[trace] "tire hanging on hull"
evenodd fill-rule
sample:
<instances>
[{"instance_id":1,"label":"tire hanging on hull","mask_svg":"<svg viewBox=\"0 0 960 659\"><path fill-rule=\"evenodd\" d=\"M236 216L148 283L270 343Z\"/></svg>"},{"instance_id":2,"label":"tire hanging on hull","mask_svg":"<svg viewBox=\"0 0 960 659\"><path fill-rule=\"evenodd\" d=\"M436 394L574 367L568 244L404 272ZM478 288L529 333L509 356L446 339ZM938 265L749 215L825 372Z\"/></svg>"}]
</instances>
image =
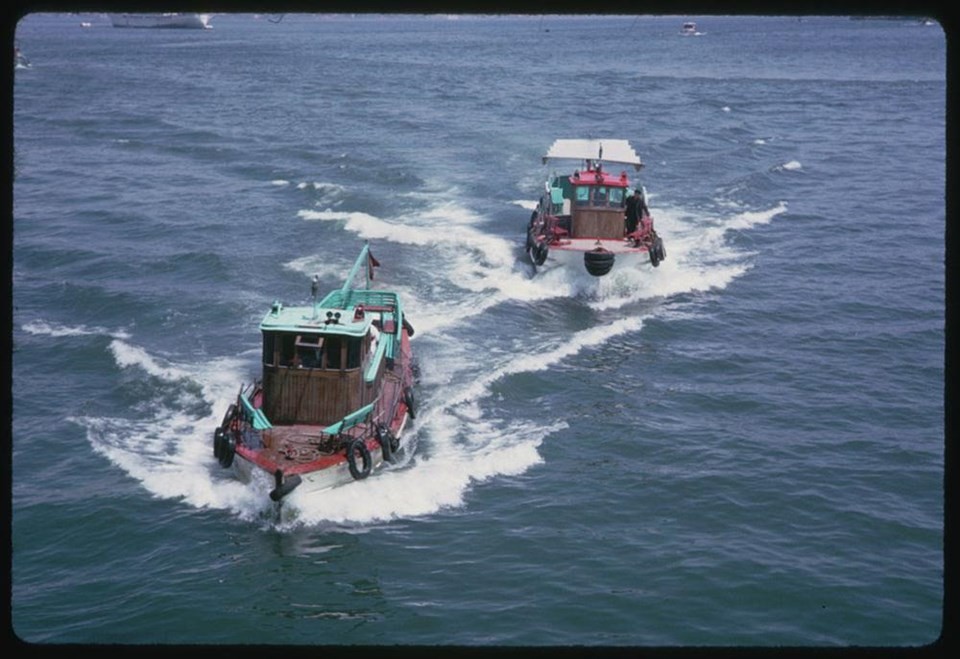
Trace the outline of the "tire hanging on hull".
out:
<instances>
[{"instance_id":1,"label":"tire hanging on hull","mask_svg":"<svg viewBox=\"0 0 960 659\"><path fill-rule=\"evenodd\" d=\"M387 427L379 423L376 427L376 438L381 447L383 457L384 461L392 463L395 462L396 452L399 448L399 441L393 433Z\"/></svg>"},{"instance_id":2,"label":"tire hanging on hull","mask_svg":"<svg viewBox=\"0 0 960 659\"><path fill-rule=\"evenodd\" d=\"M410 387L406 387L403 392L403 401L407 409L409 415L411 419L415 419L417 411L416 408L416 402L413 391Z\"/></svg>"},{"instance_id":3,"label":"tire hanging on hull","mask_svg":"<svg viewBox=\"0 0 960 659\"><path fill-rule=\"evenodd\" d=\"M535 241L528 249L528 253L533 264L537 266L542 266L548 258L549 252L549 248L545 241L541 240L542 241Z\"/></svg>"},{"instance_id":4,"label":"tire hanging on hull","mask_svg":"<svg viewBox=\"0 0 960 659\"><path fill-rule=\"evenodd\" d=\"M236 440L232 433L228 432L223 434L221 439L218 460L219 464L224 468L229 468L232 464L234 460L236 449Z\"/></svg>"},{"instance_id":5,"label":"tire hanging on hull","mask_svg":"<svg viewBox=\"0 0 960 659\"><path fill-rule=\"evenodd\" d=\"M602 248L598 248L584 253L584 266L588 273L593 276L598 277L608 274L613 267L615 262L615 254Z\"/></svg>"},{"instance_id":6,"label":"tire hanging on hull","mask_svg":"<svg viewBox=\"0 0 960 659\"><path fill-rule=\"evenodd\" d=\"M658 267L660 263L666 258L666 254L662 239L658 235L649 249L650 262L653 267Z\"/></svg>"},{"instance_id":7,"label":"tire hanging on hull","mask_svg":"<svg viewBox=\"0 0 960 659\"><path fill-rule=\"evenodd\" d=\"M221 452L221 448L223 439L224 431L222 427L217 427L214 432L213 449L214 457L219 460Z\"/></svg>"},{"instance_id":8,"label":"tire hanging on hull","mask_svg":"<svg viewBox=\"0 0 960 659\"><path fill-rule=\"evenodd\" d=\"M361 480L369 476L372 468L372 460L371 455L363 439L357 438L350 442L347 448L347 459L350 472L354 479ZM362 466L358 467L356 457L357 452L361 457Z\"/></svg>"}]
</instances>

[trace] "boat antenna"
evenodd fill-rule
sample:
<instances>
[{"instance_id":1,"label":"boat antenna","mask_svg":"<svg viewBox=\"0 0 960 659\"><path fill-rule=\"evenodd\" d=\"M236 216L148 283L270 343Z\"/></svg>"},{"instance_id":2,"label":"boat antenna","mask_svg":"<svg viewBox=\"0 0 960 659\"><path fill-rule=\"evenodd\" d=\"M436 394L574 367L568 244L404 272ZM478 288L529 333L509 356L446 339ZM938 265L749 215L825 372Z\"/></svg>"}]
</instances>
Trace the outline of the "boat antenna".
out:
<instances>
[{"instance_id":1,"label":"boat antenna","mask_svg":"<svg viewBox=\"0 0 960 659\"><path fill-rule=\"evenodd\" d=\"M315 274L312 281L311 286L311 293L313 300L313 319L317 319L317 298L319 287L319 277Z\"/></svg>"}]
</instances>

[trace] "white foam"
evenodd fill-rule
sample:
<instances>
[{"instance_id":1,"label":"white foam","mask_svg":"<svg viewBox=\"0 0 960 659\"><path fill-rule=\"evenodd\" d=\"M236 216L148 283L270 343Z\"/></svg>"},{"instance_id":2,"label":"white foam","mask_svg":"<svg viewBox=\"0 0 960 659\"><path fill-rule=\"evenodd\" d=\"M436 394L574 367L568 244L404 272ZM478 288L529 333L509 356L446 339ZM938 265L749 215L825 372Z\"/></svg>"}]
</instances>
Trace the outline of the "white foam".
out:
<instances>
[{"instance_id":1,"label":"white foam","mask_svg":"<svg viewBox=\"0 0 960 659\"><path fill-rule=\"evenodd\" d=\"M515 200L511 202L511 203L527 210L533 211L537 208L538 202L533 200Z\"/></svg>"},{"instance_id":2,"label":"white foam","mask_svg":"<svg viewBox=\"0 0 960 659\"><path fill-rule=\"evenodd\" d=\"M157 399L138 406L141 414L132 418L119 418L78 416L70 420L86 428L87 438L94 450L140 481L147 490L157 497L181 499L195 506L231 509L243 518L255 518L262 515L267 502L220 468L212 454L212 433L245 378L249 382L248 362L237 358L223 358L186 364L161 364L161 360L142 348L120 340L114 340L109 348L120 368L142 368L148 375L158 378ZM199 386L203 400L210 404L209 414L200 418L186 411L186 403L196 403L196 396L189 393L185 387L191 383ZM185 395L175 398L172 409L164 393L171 387L180 387Z\"/></svg>"},{"instance_id":3,"label":"white foam","mask_svg":"<svg viewBox=\"0 0 960 659\"><path fill-rule=\"evenodd\" d=\"M114 339L109 346L114 355L117 364L123 368L138 366L149 374L168 381L178 380L186 376L186 372L178 367L162 366L142 348L130 344L120 339Z\"/></svg>"},{"instance_id":4,"label":"white foam","mask_svg":"<svg viewBox=\"0 0 960 659\"><path fill-rule=\"evenodd\" d=\"M264 521L282 530L301 525L339 524L359 528L394 519L427 515L464 504L465 495L478 484L501 476L521 474L543 460L539 448L548 437L568 427L561 421L502 418L488 405L497 382L516 374L545 371L583 351L598 347L615 337L643 330L645 315L634 313L572 333L516 337L511 343L495 342L482 364L476 360L476 346L464 344L459 326L503 301L534 301L582 295L593 309L623 308L636 300L663 298L682 292L721 289L748 269L750 255L731 246L728 234L764 224L786 210L785 202L761 212L732 207L720 217L681 210L654 208L658 231L664 238L669 257L658 266L618 271L605 278L595 279L577 269L545 268L532 277L532 267L519 259L516 240L492 234L483 228L487 219L453 202L435 201L418 213L386 219L359 212L301 210L302 220L341 222L345 229L369 240L384 240L424 248L430 276L461 289L462 294L431 301L420 284L396 286L417 329L415 340L428 336L421 382L443 395L421 401L421 409L404 436L413 449L402 464L389 467L361 482L319 493L293 492L284 503L282 520L273 520L269 476L263 473L254 484L243 485L218 465L212 454L212 433L241 383L259 375L259 346L252 345L249 354L180 364L161 357L123 336L113 336L109 350L120 369L137 369L157 380L157 400L144 402L147 412L133 419L78 417L96 451L137 479L155 496L182 500L192 506L225 509L243 520ZM349 262L334 262L320 253L292 260L284 266L290 270L337 279ZM25 332L92 332L92 328L65 328L31 322ZM210 412L197 419L197 389ZM169 395L172 387L185 388L183 398Z\"/></svg>"},{"instance_id":5,"label":"white foam","mask_svg":"<svg viewBox=\"0 0 960 659\"><path fill-rule=\"evenodd\" d=\"M802 169L802 164L796 160L792 160L777 166L773 169L777 170L796 171Z\"/></svg>"},{"instance_id":6,"label":"white foam","mask_svg":"<svg viewBox=\"0 0 960 659\"><path fill-rule=\"evenodd\" d=\"M504 427L489 423L464 425L451 416L445 416L446 428L437 424L434 429L429 456L417 455L404 469L389 468L362 482L317 493L301 493L295 490L283 504L295 510L286 526L330 523L367 524L395 519L427 515L463 505L463 497L472 485L502 475L516 475L543 461L537 450L545 437L565 427L562 422L543 427L527 423L517 423ZM355 488L363 488L361 497Z\"/></svg>"},{"instance_id":7,"label":"white foam","mask_svg":"<svg viewBox=\"0 0 960 659\"><path fill-rule=\"evenodd\" d=\"M57 337L99 335L109 336L119 338L129 338L130 335L124 330L112 330L98 326L88 327L84 325L70 326L54 323L50 323L40 320L35 320L24 324L21 328L27 333L37 335L45 335Z\"/></svg>"}]
</instances>

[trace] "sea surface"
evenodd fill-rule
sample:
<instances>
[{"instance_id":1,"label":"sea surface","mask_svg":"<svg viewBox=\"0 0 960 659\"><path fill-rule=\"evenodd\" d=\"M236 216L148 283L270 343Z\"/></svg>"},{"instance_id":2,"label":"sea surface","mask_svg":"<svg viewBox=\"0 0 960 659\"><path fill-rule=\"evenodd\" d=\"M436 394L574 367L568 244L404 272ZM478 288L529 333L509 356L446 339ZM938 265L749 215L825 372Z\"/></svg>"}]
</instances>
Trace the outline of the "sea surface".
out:
<instances>
[{"instance_id":1,"label":"sea surface","mask_svg":"<svg viewBox=\"0 0 960 659\"><path fill-rule=\"evenodd\" d=\"M944 624L946 36L936 20L761 16L216 15L209 30L122 30L99 14L25 15L13 34L29 65L13 76L10 625L18 638L32 644L600 646L919 646L936 642ZM337 287L366 240L379 263L376 285L399 290L416 333L412 344L422 373L406 459L368 479L317 495L294 493L278 512L260 485L243 486L212 457L212 432L241 386L260 376L259 322L273 301L307 303L314 273L326 289ZM667 260L595 279L581 270L533 269L523 251L524 227L549 172L540 159L554 139L627 138L646 163L641 175ZM696 20L699 35L680 35L685 20Z\"/></svg>"}]
</instances>

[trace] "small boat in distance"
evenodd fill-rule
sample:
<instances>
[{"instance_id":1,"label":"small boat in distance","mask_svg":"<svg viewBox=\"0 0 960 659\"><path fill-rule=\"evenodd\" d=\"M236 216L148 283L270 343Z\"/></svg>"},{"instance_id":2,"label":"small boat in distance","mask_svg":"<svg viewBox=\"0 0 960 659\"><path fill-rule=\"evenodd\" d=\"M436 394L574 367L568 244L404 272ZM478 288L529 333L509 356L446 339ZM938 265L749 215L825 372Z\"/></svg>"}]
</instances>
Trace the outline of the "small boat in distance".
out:
<instances>
[{"instance_id":1,"label":"small boat in distance","mask_svg":"<svg viewBox=\"0 0 960 659\"><path fill-rule=\"evenodd\" d=\"M697 27L695 22L684 22L681 29L681 34L686 36L697 35L701 33L697 31Z\"/></svg>"},{"instance_id":2,"label":"small boat in distance","mask_svg":"<svg viewBox=\"0 0 960 659\"><path fill-rule=\"evenodd\" d=\"M188 29L211 29L209 22L213 15L208 14L183 13L110 13L108 16L113 26L119 28L165 28Z\"/></svg>"},{"instance_id":3,"label":"small boat in distance","mask_svg":"<svg viewBox=\"0 0 960 659\"><path fill-rule=\"evenodd\" d=\"M525 249L535 267L544 265L549 258L561 264L576 266L579 259L589 274L597 277L607 275L618 262L624 267L638 266L648 260L654 268L667 256L662 240L657 234L647 208L645 188L637 182L632 188L626 171L617 172L607 170L608 165L630 165L638 171L644 166L629 142L621 139L557 139L543 157L543 164L558 160L579 161L581 165L572 172L550 172L544 186L544 191L527 225Z\"/></svg>"},{"instance_id":4,"label":"small boat in distance","mask_svg":"<svg viewBox=\"0 0 960 659\"><path fill-rule=\"evenodd\" d=\"M286 306L275 301L259 325L262 336L262 379L241 387L235 402L229 406L213 437L213 454L223 468L232 468L240 481L251 482L258 471L265 474L271 500L278 502L299 486L304 492L325 489L365 478L385 462L394 462L405 447L401 439L407 420L415 417L415 370L409 341L414 332L396 292L368 288L377 265L366 243L341 288L331 291L317 303L319 277L312 279L313 306ZM364 288L355 288L352 283L362 268L367 281Z\"/></svg>"}]
</instances>

